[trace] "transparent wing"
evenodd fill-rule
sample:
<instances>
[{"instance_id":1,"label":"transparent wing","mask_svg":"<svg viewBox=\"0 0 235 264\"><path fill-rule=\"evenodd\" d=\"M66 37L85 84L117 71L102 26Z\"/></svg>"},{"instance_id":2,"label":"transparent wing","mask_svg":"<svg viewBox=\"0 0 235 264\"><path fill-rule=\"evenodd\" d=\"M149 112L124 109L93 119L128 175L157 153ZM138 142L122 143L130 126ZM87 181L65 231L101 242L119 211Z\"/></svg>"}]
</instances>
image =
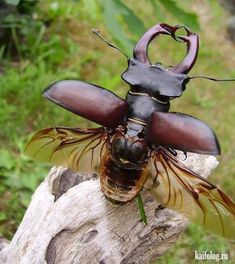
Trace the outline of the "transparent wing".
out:
<instances>
[{"instance_id":1,"label":"transparent wing","mask_svg":"<svg viewBox=\"0 0 235 264\"><path fill-rule=\"evenodd\" d=\"M53 128L47 128L40 131L36 133L28 143L25 149L25 154L31 157L36 160L44 162L48 162L56 165L60 165L71 169L75 171L84 172L93 172L99 170L100 159L101 159L103 149L107 140L108 135L103 128L89 129L68 128L64 127L55 127Z\"/></svg>"},{"instance_id":2,"label":"transparent wing","mask_svg":"<svg viewBox=\"0 0 235 264\"><path fill-rule=\"evenodd\" d=\"M156 152L154 156L152 156L152 171L156 176L152 184L152 193L157 200L165 206L169 208L184 214L190 218L194 222L204 226L209 230L214 233L221 235L230 239L235 239L235 205L226 194L223 193L220 189L192 171L178 161L166 150L160 147Z\"/></svg>"}]
</instances>

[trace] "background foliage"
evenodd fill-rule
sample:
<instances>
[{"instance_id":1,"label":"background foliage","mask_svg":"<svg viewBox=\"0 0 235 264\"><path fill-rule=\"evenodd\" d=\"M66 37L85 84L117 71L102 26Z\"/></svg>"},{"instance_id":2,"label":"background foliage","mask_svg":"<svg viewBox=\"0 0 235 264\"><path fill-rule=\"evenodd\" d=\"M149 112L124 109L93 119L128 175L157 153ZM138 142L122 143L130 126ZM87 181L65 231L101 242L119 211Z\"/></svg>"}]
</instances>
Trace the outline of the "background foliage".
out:
<instances>
[{"instance_id":1,"label":"background foliage","mask_svg":"<svg viewBox=\"0 0 235 264\"><path fill-rule=\"evenodd\" d=\"M201 39L201 47L198 61L191 75L202 74L210 76L224 77L235 76L234 63L235 65L234 48L226 37L226 32L222 31L226 15L222 9L216 1L202 0L197 1L151 0L146 1L96 0L50 0L46 1L24 0L6 0L0 2L0 138L0 232L10 240L21 220L32 194L49 169L48 165L35 162L23 155L23 147L34 131L50 126L59 125L78 127L95 126L90 122L67 112L41 98L41 93L47 85L59 79L74 78L90 81L105 87L124 97L129 87L121 81L120 74L126 69L126 61L122 55L106 46L90 33L92 27L99 28L104 36L115 43L131 56L133 45L146 29L161 21L171 24L185 24L194 30L199 31ZM194 80L190 83L183 97L172 102L172 111L178 111L193 115L205 121L215 129L221 141L223 155L220 159L220 165L213 176L212 181L219 184L229 194L235 199L234 193L235 159L234 155L235 147L235 108L234 103L235 91L233 83L216 84L205 81ZM225 263L233 263L235 251L233 243L212 235L191 224L178 243L157 263L193 263L194 255L194 250L201 251L206 250L221 253L230 253L230 261ZM181 59L186 51L172 42L166 37L153 42L150 48L150 57L156 61L160 61L165 65L173 65Z\"/></svg>"}]
</instances>

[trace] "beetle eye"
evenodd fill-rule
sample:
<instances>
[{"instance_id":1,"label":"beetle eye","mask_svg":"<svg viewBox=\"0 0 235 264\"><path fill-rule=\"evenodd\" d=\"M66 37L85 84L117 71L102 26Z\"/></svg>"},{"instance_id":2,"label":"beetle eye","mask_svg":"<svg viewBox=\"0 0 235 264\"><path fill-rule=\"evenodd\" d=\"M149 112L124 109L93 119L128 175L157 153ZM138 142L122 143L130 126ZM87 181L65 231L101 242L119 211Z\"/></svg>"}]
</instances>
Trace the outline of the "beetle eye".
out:
<instances>
[{"instance_id":1,"label":"beetle eye","mask_svg":"<svg viewBox=\"0 0 235 264\"><path fill-rule=\"evenodd\" d=\"M185 79L182 84L183 92L186 88L186 84L190 81L190 78L189 77L185 78Z\"/></svg>"}]
</instances>

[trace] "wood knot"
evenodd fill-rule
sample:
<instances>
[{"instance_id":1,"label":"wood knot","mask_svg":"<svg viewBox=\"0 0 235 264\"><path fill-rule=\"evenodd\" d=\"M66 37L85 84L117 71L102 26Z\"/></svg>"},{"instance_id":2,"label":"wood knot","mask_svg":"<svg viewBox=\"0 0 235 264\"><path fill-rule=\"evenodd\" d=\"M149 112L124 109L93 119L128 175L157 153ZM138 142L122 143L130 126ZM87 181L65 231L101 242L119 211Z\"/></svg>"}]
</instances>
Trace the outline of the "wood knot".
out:
<instances>
[{"instance_id":1,"label":"wood knot","mask_svg":"<svg viewBox=\"0 0 235 264\"><path fill-rule=\"evenodd\" d=\"M98 235L98 231L96 230L92 230L88 232L84 234L83 234L79 240L80 243L86 244L94 240L97 235Z\"/></svg>"}]
</instances>

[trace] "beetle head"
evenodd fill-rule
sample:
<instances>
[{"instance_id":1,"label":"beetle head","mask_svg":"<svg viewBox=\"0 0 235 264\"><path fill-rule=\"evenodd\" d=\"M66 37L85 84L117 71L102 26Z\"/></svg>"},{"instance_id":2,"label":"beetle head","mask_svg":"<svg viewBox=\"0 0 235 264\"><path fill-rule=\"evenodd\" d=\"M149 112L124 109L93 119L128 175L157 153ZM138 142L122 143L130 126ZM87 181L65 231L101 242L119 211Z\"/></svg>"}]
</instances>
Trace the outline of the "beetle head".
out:
<instances>
[{"instance_id":1,"label":"beetle head","mask_svg":"<svg viewBox=\"0 0 235 264\"><path fill-rule=\"evenodd\" d=\"M111 47L116 49L123 53L127 59L128 63L128 67L122 75L122 79L130 85L133 92L146 93L157 98L158 96L163 97L167 101L173 98L181 96L186 87L186 85L190 79L186 74L191 70L196 60L198 52L199 40L198 35L190 31L184 26L172 26L162 23L161 23L154 26L144 33L144 34L137 43L133 51L133 58L129 58L123 51L105 40L100 34L98 30L92 30L92 32L99 36L103 41ZM148 55L148 44L160 34L169 35L176 41L186 43L187 45L187 53L184 59L174 67L167 69L160 64L151 64ZM176 36L176 30L183 28L186 32L186 36Z\"/></svg>"},{"instance_id":2,"label":"beetle head","mask_svg":"<svg viewBox=\"0 0 235 264\"><path fill-rule=\"evenodd\" d=\"M128 60L128 67L122 75L122 79L132 86L130 87L138 92L147 93L152 96L163 96L169 99L180 96L185 89L187 82L191 79L186 74L190 71L196 61L199 43L198 35L189 31L185 26L172 26L162 23L156 25L148 30L140 39L137 43L133 51L133 58ZM148 44L160 34L169 35L175 40L187 44L187 53L184 59L174 67L167 69L160 64L151 64L151 63L148 57ZM176 36L176 31L182 27L186 32L186 36Z\"/></svg>"},{"instance_id":3,"label":"beetle head","mask_svg":"<svg viewBox=\"0 0 235 264\"><path fill-rule=\"evenodd\" d=\"M141 62L136 59L128 59L128 67L122 75L122 79L126 82L131 85L135 92L146 93L151 96L158 97L158 95L172 98L180 96L185 89L186 85L189 80L186 74L176 73L170 71L165 68L160 64L151 65L149 64L145 64Z\"/></svg>"}]
</instances>

